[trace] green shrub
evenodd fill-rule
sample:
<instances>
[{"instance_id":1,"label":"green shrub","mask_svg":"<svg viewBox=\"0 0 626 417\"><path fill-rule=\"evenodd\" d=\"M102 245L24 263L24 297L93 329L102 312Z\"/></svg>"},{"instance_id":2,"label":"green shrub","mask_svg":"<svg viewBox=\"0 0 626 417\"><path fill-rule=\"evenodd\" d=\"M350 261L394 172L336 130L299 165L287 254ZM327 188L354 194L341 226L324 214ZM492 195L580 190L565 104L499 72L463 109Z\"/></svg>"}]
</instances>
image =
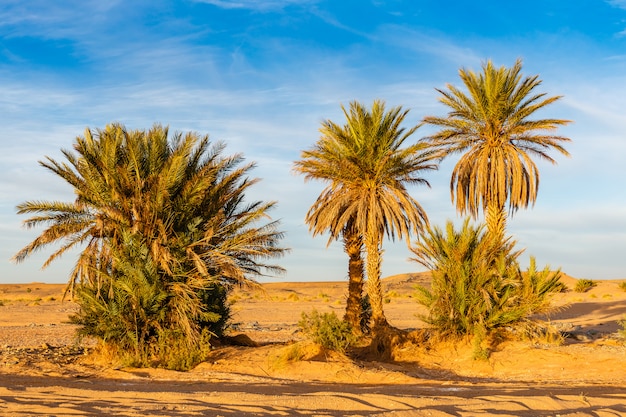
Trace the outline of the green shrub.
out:
<instances>
[{"instance_id":1,"label":"green shrub","mask_svg":"<svg viewBox=\"0 0 626 417\"><path fill-rule=\"evenodd\" d=\"M619 284L619 288L624 291L626 291L626 281L624 281Z\"/></svg>"},{"instance_id":2,"label":"green shrub","mask_svg":"<svg viewBox=\"0 0 626 417\"><path fill-rule=\"evenodd\" d=\"M475 357L486 357L481 343L495 330L519 324L527 320L530 315L548 310L550 305L548 295L561 290L560 271L551 272L549 266L537 272L533 257L528 271L522 274L517 259L522 252L514 250L515 242L508 239L497 241L490 238L484 230L484 226L472 227L466 218L460 231L455 230L452 222L448 222L445 233L439 228L430 229L417 245L411 249L416 256L415 260L432 271L432 286L430 290L418 285L416 297L419 303L427 307L429 313L421 318L445 336L474 336Z\"/></svg>"},{"instance_id":3,"label":"green shrub","mask_svg":"<svg viewBox=\"0 0 626 417\"><path fill-rule=\"evenodd\" d=\"M593 280L587 279L578 279L576 283L574 290L575 291L581 293L583 293L589 290L597 285Z\"/></svg>"},{"instance_id":4,"label":"green shrub","mask_svg":"<svg viewBox=\"0 0 626 417\"><path fill-rule=\"evenodd\" d=\"M340 320L334 312L320 314L317 310L313 310L310 315L303 312L300 320L298 324L301 330L312 340L327 349L344 353L356 340L351 327L349 323Z\"/></svg>"}]
</instances>

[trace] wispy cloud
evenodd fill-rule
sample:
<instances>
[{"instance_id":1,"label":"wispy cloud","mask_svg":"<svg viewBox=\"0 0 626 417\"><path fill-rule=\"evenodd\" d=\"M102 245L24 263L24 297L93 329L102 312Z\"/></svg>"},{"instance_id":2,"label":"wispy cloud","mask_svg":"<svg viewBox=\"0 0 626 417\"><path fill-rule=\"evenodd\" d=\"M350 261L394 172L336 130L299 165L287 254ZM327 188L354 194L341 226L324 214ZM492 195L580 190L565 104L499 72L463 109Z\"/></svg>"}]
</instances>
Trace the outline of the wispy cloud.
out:
<instances>
[{"instance_id":1,"label":"wispy cloud","mask_svg":"<svg viewBox=\"0 0 626 417\"><path fill-rule=\"evenodd\" d=\"M226 9L246 9L263 12L275 10L281 10L291 6L300 6L314 4L320 0L238 0L193 0L194 2L207 4Z\"/></svg>"},{"instance_id":2,"label":"wispy cloud","mask_svg":"<svg viewBox=\"0 0 626 417\"><path fill-rule=\"evenodd\" d=\"M452 39L448 39L445 34L435 34L425 28L423 30L397 25L381 25L376 32L377 37L383 42L393 48L419 54L437 57L452 63L471 66L480 64L483 58L472 48Z\"/></svg>"},{"instance_id":3,"label":"wispy cloud","mask_svg":"<svg viewBox=\"0 0 626 417\"><path fill-rule=\"evenodd\" d=\"M606 2L611 5L618 8L625 9L626 11L626 0L607 0Z\"/></svg>"}]
</instances>

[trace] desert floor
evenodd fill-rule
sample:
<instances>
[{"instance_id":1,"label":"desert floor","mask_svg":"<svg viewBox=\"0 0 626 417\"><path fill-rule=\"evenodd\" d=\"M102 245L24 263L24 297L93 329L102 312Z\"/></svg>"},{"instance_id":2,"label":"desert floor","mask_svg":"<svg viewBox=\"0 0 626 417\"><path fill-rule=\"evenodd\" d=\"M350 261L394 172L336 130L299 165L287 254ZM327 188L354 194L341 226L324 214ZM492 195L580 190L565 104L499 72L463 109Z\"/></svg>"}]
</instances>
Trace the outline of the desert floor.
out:
<instances>
[{"instance_id":1,"label":"desert floor","mask_svg":"<svg viewBox=\"0 0 626 417\"><path fill-rule=\"evenodd\" d=\"M257 347L227 346L216 348L207 360L189 372L122 368L89 356L89 341L77 342L74 336L75 327L66 321L76 307L71 301L61 301L64 285L39 284L0 284L0 416L71 416L96 415L143 416L373 416L626 416L626 343L618 335L619 323L626 313L626 293L617 286L622 281L599 281L596 287L585 293L567 292L555 295L554 303L562 308L550 316L550 323L569 335L561 345L542 341L501 342L488 360L473 360L470 343L443 343L427 348L417 340L397 348L391 361L353 359L320 350L303 341L297 325L302 311L333 311L342 316L348 283L336 282L263 284L264 291L237 291L232 295L234 318L233 335L244 334L257 343ZM421 311L413 298L415 283L426 283L426 274L395 276L383 281L387 292L385 308L391 325L403 329L418 329L424 325L414 316ZM305 359L294 361L286 360L296 345ZM571 289L576 281L568 277L565 281Z\"/></svg>"}]
</instances>

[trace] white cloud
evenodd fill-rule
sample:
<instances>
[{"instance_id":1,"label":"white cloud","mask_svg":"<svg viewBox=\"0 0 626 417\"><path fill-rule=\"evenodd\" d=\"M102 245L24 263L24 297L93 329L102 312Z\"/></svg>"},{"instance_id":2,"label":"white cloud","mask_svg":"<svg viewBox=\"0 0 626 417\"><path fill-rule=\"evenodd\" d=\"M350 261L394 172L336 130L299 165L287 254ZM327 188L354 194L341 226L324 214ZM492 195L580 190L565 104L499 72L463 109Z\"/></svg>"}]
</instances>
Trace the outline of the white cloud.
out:
<instances>
[{"instance_id":1,"label":"white cloud","mask_svg":"<svg viewBox=\"0 0 626 417\"><path fill-rule=\"evenodd\" d=\"M295 6L314 4L320 0L242 0L192 0L196 2L209 4L226 9L247 9L264 12L274 10L280 10L290 6L297 5Z\"/></svg>"},{"instance_id":2,"label":"white cloud","mask_svg":"<svg viewBox=\"0 0 626 417\"><path fill-rule=\"evenodd\" d=\"M394 48L418 54L424 54L437 57L456 65L460 63L464 66L478 66L484 58L478 55L476 51L466 46L462 46L460 42L449 39L443 34L435 34L429 32L426 28L422 31L412 28L395 25L381 25L376 32L376 37L383 42Z\"/></svg>"},{"instance_id":3,"label":"white cloud","mask_svg":"<svg viewBox=\"0 0 626 417\"><path fill-rule=\"evenodd\" d=\"M626 11L626 0L607 0L607 3L613 6L618 8L625 9Z\"/></svg>"}]
</instances>

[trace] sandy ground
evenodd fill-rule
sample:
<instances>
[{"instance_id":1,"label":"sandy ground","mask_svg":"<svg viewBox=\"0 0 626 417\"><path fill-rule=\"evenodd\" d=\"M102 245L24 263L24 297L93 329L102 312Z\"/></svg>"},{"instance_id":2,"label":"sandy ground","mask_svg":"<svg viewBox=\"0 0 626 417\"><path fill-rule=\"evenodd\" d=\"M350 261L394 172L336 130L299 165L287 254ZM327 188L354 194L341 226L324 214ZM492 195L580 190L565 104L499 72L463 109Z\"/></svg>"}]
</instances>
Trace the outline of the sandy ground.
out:
<instances>
[{"instance_id":1,"label":"sandy ground","mask_svg":"<svg viewBox=\"0 0 626 417\"><path fill-rule=\"evenodd\" d=\"M384 362L360 360L325 352L305 342L297 327L301 313L313 310L343 313L347 282L264 284L265 292L238 291L233 294L234 334L245 334L258 343L257 347L226 346L215 349L207 360L188 373L153 369L121 369L113 364L96 361L89 354L89 341L78 343L74 336L75 327L67 322L67 318L77 307L69 301L61 302L63 286L38 283L0 286L0 416L67 416L100 415L139 416L392 416L626 416L626 345L618 333L618 322L626 313L626 293L618 287L619 281L603 281L590 291L582 294L571 291L557 295L553 302L562 308L550 317L551 323L569 336L559 345L543 341L502 342L487 361L472 360L470 343L442 343L428 349L417 341L405 344L394 353L394 361ZM385 307L390 323L401 329L419 329L424 325L414 316L421 311L412 297L415 283L425 282L426 276L395 276L384 281L387 294ZM285 360L297 346L304 359L297 361ZM574 279L568 278L565 282L573 289Z\"/></svg>"}]
</instances>

